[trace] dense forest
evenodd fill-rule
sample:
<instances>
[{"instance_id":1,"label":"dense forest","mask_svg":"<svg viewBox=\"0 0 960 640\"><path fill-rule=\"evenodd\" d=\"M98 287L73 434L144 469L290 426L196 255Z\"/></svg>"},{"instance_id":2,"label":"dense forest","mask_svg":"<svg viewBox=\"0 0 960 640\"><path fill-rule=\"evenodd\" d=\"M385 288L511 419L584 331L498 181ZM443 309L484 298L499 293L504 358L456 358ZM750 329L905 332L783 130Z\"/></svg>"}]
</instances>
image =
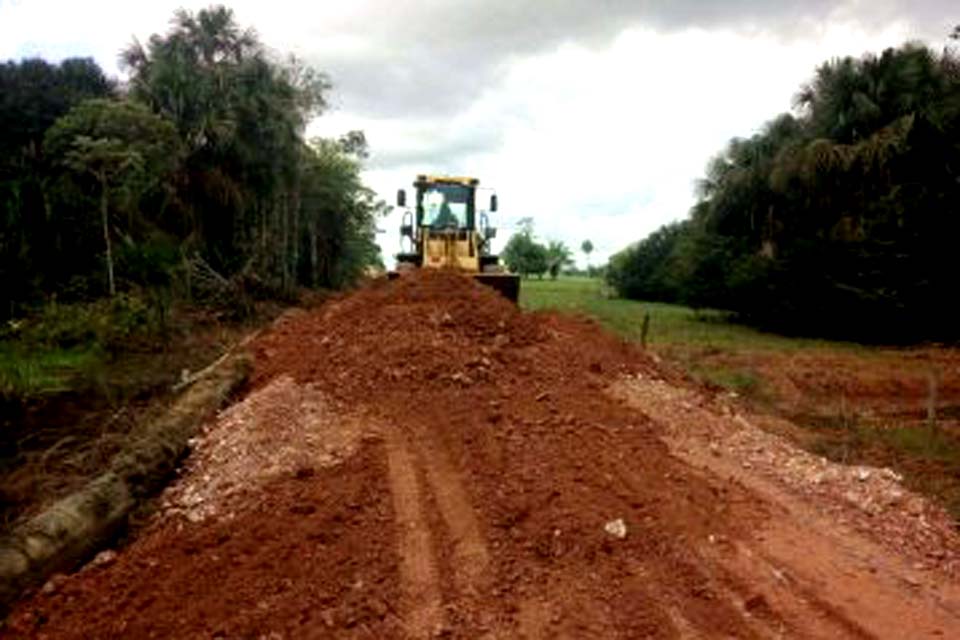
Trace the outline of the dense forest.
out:
<instances>
[{"instance_id":1,"label":"dense forest","mask_svg":"<svg viewBox=\"0 0 960 640\"><path fill-rule=\"evenodd\" d=\"M960 58L949 47L940 54L923 45L909 44L874 55L831 60L818 68L812 81L798 92L794 111L777 116L752 137L735 139L710 163L698 189L698 201L685 221L664 227L611 258L607 278L623 297L683 302L697 308L711 307L730 310L746 321L776 330L870 341L955 340L960 337L960 308L956 306L957 274L956 244L960 231Z\"/></svg>"},{"instance_id":2,"label":"dense forest","mask_svg":"<svg viewBox=\"0 0 960 640\"><path fill-rule=\"evenodd\" d=\"M151 300L181 297L242 308L258 296L286 296L300 287L340 287L380 260L374 240L375 220L385 207L359 179L367 144L361 132L352 132L337 140L305 140L306 124L323 111L330 85L325 76L295 59L281 59L269 52L253 31L238 26L230 9L215 7L194 13L177 11L167 33L130 45L120 56L129 81L113 81L90 59L69 59L56 64L37 59L0 63L0 307L0 319L21 318L52 300L71 303L149 292Z\"/></svg>"}]
</instances>

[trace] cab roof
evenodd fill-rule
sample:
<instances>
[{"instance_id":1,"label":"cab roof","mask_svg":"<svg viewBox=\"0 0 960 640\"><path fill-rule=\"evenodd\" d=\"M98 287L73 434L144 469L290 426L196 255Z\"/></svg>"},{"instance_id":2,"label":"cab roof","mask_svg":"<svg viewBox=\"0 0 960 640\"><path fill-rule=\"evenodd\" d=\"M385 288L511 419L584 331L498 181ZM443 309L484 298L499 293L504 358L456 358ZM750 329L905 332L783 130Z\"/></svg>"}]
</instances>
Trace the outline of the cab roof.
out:
<instances>
[{"instance_id":1,"label":"cab roof","mask_svg":"<svg viewBox=\"0 0 960 640\"><path fill-rule=\"evenodd\" d=\"M479 179L470 177L456 176L447 176L437 175L419 174L417 177L416 183L437 183L458 184L466 186L477 186L479 183Z\"/></svg>"}]
</instances>

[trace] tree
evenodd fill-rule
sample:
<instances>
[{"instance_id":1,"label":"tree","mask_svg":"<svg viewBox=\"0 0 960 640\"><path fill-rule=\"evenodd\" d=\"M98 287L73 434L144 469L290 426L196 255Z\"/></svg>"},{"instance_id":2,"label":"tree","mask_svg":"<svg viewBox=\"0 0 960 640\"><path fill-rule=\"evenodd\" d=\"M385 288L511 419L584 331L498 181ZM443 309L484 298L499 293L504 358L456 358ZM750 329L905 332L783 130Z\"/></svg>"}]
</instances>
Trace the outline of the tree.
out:
<instances>
[{"instance_id":1,"label":"tree","mask_svg":"<svg viewBox=\"0 0 960 640\"><path fill-rule=\"evenodd\" d=\"M355 157L360 160L365 160L369 157L368 144L364 132L359 130L353 130L341 136L338 140L338 144L342 152Z\"/></svg>"},{"instance_id":2,"label":"tree","mask_svg":"<svg viewBox=\"0 0 960 640\"><path fill-rule=\"evenodd\" d=\"M552 279L556 279L561 271L565 267L570 266L574 263L572 251L561 241L549 241L546 247L547 269Z\"/></svg>"},{"instance_id":3,"label":"tree","mask_svg":"<svg viewBox=\"0 0 960 640\"><path fill-rule=\"evenodd\" d=\"M216 5L197 12L177 11L169 31L132 44L122 57L131 78L123 100L115 98L112 84L91 61L67 61L58 66L36 60L0 65L0 236L0 298L11 301L0 314L18 313L17 306L56 293L61 300L84 299L121 289L124 283L169 287L181 276L184 291L238 308L249 308L250 295L289 296L298 286L343 287L359 277L368 265L382 262L375 241L376 220L387 208L359 178L368 150L363 131L351 131L336 139L306 142L306 124L323 111L329 85L325 76L297 59L280 57L261 43L252 29L240 28L229 9Z\"/></svg>"},{"instance_id":4,"label":"tree","mask_svg":"<svg viewBox=\"0 0 960 640\"><path fill-rule=\"evenodd\" d=\"M176 166L180 143L172 125L152 113L144 106L134 103L98 99L83 103L55 123L46 134L44 149L80 182L86 177L93 177L98 191L100 222L105 248L109 295L116 293L109 215L111 201L123 200L121 207L131 211L137 211L139 198L143 193L170 175Z\"/></svg>"},{"instance_id":5,"label":"tree","mask_svg":"<svg viewBox=\"0 0 960 640\"><path fill-rule=\"evenodd\" d=\"M662 227L642 241L623 250L610 258L605 278L622 296L635 299L674 302L679 301L681 293L677 288L676 273L680 256L679 245L688 233L689 221Z\"/></svg>"},{"instance_id":6,"label":"tree","mask_svg":"<svg viewBox=\"0 0 960 640\"><path fill-rule=\"evenodd\" d=\"M525 278L532 274L537 274L540 278L549 269L549 261L546 247L535 241L531 233L524 230L512 235L501 253L502 258L512 273L518 273Z\"/></svg>"},{"instance_id":7,"label":"tree","mask_svg":"<svg viewBox=\"0 0 960 640\"><path fill-rule=\"evenodd\" d=\"M288 291L294 284L301 256L299 251L304 225L300 216L299 183L302 176L303 135L308 119L323 111L328 84L325 77L293 58L283 64L274 62L252 30L239 28L230 9L217 5L194 13L183 10L176 12L172 28L165 36L153 35L145 47L135 41L122 56L131 74L131 95L176 124L187 150L178 202L183 219L195 221L192 231L202 238L207 261L227 275L258 268L260 278Z\"/></svg>"},{"instance_id":8,"label":"tree","mask_svg":"<svg viewBox=\"0 0 960 640\"><path fill-rule=\"evenodd\" d=\"M581 251L584 253L587 265L588 272L590 268L590 254L594 251L594 246L591 240L587 239L582 242L581 247Z\"/></svg>"},{"instance_id":9,"label":"tree","mask_svg":"<svg viewBox=\"0 0 960 640\"><path fill-rule=\"evenodd\" d=\"M0 63L0 155L0 299L10 302L0 307L0 319L11 314L19 304L33 300L45 289L51 289L59 285L59 273L76 257L57 242L67 230L50 217L50 203L45 186L48 168L42 150L44 133L55 121L85 99L110 96L115 88L92 59L72 58L55 65L38 59Z\"/></svg>"},{"instance_id":10,"label":"tree","mask_svg":"<svg viewBox=\"0 0 960 640\"><path fill-rule=\"evenodd\" d=\"M345 153L341 140L314 139L304 151L304 175L302 181L301 215L306 227L306 258L301 267L302 282L311 286L340 287L356 279L370 266L383 266L379 246L375 243L377 219L386 213L388 207L373 191L363 185L360 177L361 165L356 153Z\"/></svg>"},{"instance_id":11,"label":"tree","mask_svg":"<svg viewBox=\"0 0 960 640\"><path fill-rule=\"evenodd\" d=\"M109 81L93 60L88 58L70 58L57 65L38 59L31 59L0 64L0 129L5 133L0 139L0 167L30 147L39 147L48 128L73 107L86 99L110 96L114 90L113 83Z\"/></svg>"},{"instance_id":12,"label":"tree","mask_svg":"<svg viewBox=\"0 0 960 640\"><path fill-rule=\"evenodd\" d=\"M361 273L364 266L381 260L374 241L375 220L386 208L360 180L360 164L368 155L366 139L362 131L351 131L336 140L306 143L303 138L307 121L324 111L329 84L326 77L295 59L277 63L251 31L238 27L230 10L218 5L195 13L177 11L171 31L163 36L152 36L145 47L135 42L125 53L133 95L173 121L187 145L177 204L182 219L194 221L193 228L184 230L202 239L202 250L210 265L228 276L251 277L277 291L288 292L298 283L320 286L341 286Z\"/></svg>"},{"instance_id":13,"label":"tree","mask_svg":"<svg viewBox=\"0 0 960 640\"><path fill-rule=\"evenodd\" d=\"M662 229L611 258L608 278L623 296L673 298L698 306L719 306L738 312L741 318L769 328L866 340L954 339L960 336L960 313L951 306L954 240L960 233L955 207L960 193L960 62L950 48L939 54L919 45L909 44L879 53L823 63L797 96L795 113L776 116L751 137L734 139L709 163L696 191L699 199L682 227Z\"/></svg>"}]
</instances>

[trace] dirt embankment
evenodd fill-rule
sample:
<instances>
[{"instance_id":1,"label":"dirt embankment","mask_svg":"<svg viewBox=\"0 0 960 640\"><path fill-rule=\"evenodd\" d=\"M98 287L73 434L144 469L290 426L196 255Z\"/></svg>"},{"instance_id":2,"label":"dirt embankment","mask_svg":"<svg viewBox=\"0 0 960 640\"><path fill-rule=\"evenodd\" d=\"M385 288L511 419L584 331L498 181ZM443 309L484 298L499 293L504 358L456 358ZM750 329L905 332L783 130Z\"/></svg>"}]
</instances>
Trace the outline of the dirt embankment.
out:
<instances>
[{"instance_id":1,"label":"dirt embankment","mask_svg":"<svg viewBox=\"0 0 960 640\"><path fill-rule=\"evenodd\" d=\"M773 418L760 420L767 430L787 437L805 449L843 463L890 467L903 476L905 485L947 507L955 521L960 522L960 476L955 472L960 464L960 349L953 347L922 346L909 348L855 347L848 345L785 351L740 349L735 351L674 346L661 352L669 360L680 362L696 374L728 381L728 386L737 388L756 410Z\"/></svg>"},{"instance_id":2,"label":"dirt embankment","mask_svg":"<svg viewBox=\"0 0 960 640\"><path fill-rule=\"evenodd\" d=\"M287 638L370 637L533 638L632 637L949 637L960 633L960 589L951 569L960 548L941 511L904 492L874 514L840 489L889 498L897 479L872 469L862 478L761 436L746 418L657 369L642 353L589 323L545 314L526 314L469 280L447 273L421 273L391 283L381 282L310 312L289 314L255 344L257 364L247 398L207 427L179 481L164 495L164 510L133 545L72 577L56 579L17 609L1 636L59 638L222 637ZM823 476L824 491L811 490L805 465ZM881 538L892 531L910 542L901 549ZM883 523L879 536L870 527L871 517Z\"/></svg>"}]
</instances>

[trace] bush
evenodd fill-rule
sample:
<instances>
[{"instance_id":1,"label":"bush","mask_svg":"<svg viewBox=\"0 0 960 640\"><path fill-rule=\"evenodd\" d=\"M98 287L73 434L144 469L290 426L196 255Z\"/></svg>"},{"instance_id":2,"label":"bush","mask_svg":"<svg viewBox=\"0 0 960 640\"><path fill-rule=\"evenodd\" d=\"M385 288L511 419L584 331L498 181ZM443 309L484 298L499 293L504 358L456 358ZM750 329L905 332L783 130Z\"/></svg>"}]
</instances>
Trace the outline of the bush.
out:
<instances>
[{"instance_id":1,"label":"bush","mask_svg":"<svg viewBox=\"0 0 960 640\"><path fill-rule=\"evenodd\" d=\"M132 340L149 339L166 329L164 311L159 303L149 301L139 294L125 293L110 299L87 303L49 303L30 318L8 321L0 331L0 397L23 399L68 390L74 378L86 377L107 358L126 348Z\"/></svg>"},{"instance_id":2,"label":"bush","mask_svg":"<svg viewBox=\"0 0 960 640\"><path fill-rule=\"evenodd\" d=\"M40 346L66 348L82 345L95 345L109 350L128 338L149 329L149 308L142 298L136 295L123 293L112 298L90 303L62 304L53 303L46 306L38 317L28 322L20 336L25 343Z\"/></svg>"}]
</instances>

